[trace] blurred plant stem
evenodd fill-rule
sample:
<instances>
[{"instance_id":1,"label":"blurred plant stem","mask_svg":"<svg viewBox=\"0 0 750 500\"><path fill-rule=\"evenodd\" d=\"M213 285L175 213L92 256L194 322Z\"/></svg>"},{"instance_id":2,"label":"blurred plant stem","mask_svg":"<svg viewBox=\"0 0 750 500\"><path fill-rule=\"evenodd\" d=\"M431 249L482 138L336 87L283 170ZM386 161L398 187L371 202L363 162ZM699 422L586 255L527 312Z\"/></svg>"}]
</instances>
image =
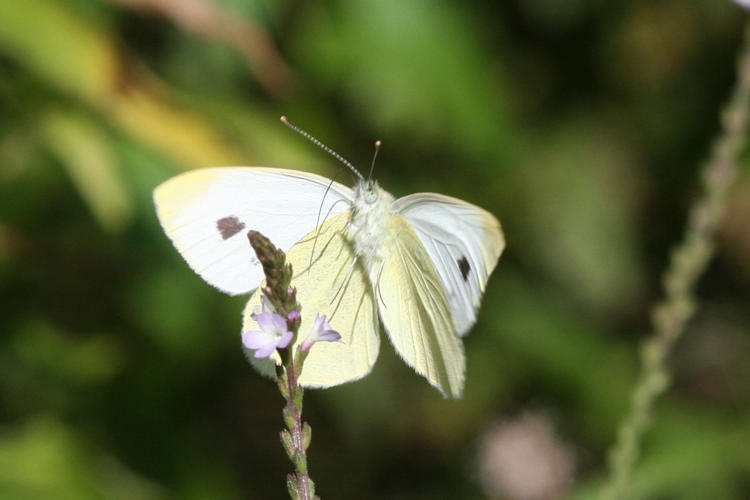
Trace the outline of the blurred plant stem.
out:
<instances>
[{"instance_id":1,"label":"blurred plant stem","mask_svg":"<svg viewBox=\"0 0 750 500\"><path fill-rule=\"evenodd\" d=\"M159 13L186 30L207 38L231 45L240 50L259 81L269 93L279 96L288 93L292 86L292 72L279 53L270 35L257 23L248 18L240 20L211 3L201 0L109 0L136 9Z\"/></svg>"},{"instance_id":2,"label":"blurred plant stem","mask_svg":"<svg viewBox=\"0 0 750 500\"><path fill-rule=\"evenodd\" d=\"M631 407L619 425L617 440L610 451L610 474L603 490L602 498L618 500L629 497L633 469L639 455L639 445L644 432L648 429L655 400L669 386L669 373L666 364L668 357L696 308L692 293L696 282L706 268L715 248L715 238L725 207L728 190L736 176L737 158L745 142L750 102L750 22L745 29L744 40L738 63L738 76L731 98L722 115L722 130L715 142L711 156L702 172L702 194L691 209L684 238L672 253L669 266L663 278L665 297L652 311L653 336L644 343L641 350L641 371L632 395Z\"/></svg>"},{"instance_id":3,"label":"blurred plant stem","mask_svg":"<svg viewBox=\"0 0 750 500\"><path fill-rule=\"evenodd\" d=\"M23 2L0 2L0 51L49 84L55 91L73 97L96 110L112 124L151 149L165 155L182 168L228 164L254 164L258 157L292 149L298 141L289 140L286 131L275 132L267 127L261 110L253 109L249 101L235 101L225 106L241 109L244 115L254 118L241 120L244 140L240 143L228 139L223 128L219 127L194 108L184 105L170 86L160 80L136 59L124 56L116 33L84 16L78 16L71 3L52 0L28 0ZM51 45L57 46L57 54L48 50ZM291 161L303 163L299 157Z\"/></svg>"},{"instance_id":4,"label":"blurred plant stem","mask_svg":"<svg viewBox=\"0 0 750 500\"><path fill-rule=\"evenodd\" d=\"M306 452L311 440L311 428L307 423L302 421L302 411L304 390L297 382L302 370L307 351L292 348L299 329L301 305L296 302L296 290L291 287L292 265L286 263L284 252L276 248L267 238L257 231L249 231L248 236L250 243L263 267L266 278L262 291L276 312L286 319L288 328L294 335L288 347L277 350L282 362L281 366L277 366L277 375L278 387L286 402L283 411L283 419L287 428L280 432L280 438L285 451L295 467L295 474L287 474L287 486L290 497L294 500L315 500L314 484L308 474Z\"/></svg>"}]
</instances>

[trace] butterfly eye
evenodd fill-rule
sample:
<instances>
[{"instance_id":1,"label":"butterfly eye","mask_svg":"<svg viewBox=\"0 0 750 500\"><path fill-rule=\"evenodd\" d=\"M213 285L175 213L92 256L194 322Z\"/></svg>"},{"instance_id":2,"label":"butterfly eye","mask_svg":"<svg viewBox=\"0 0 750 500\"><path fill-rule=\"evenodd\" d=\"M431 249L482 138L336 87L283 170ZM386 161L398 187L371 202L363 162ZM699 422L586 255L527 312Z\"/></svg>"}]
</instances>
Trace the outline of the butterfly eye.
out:
<instances>
[{"instance_id":1,"label":"butterfly eye","mask_svg":"<svg viewBox=\"0 0 750 500\"><path fill-rule=\"evenodd\" d=\"M367 203L370 204L374 203L378 198L378 194L376 190L372 188L367 188L364 194L364 198Z\"/></svg>"}]
</instances>

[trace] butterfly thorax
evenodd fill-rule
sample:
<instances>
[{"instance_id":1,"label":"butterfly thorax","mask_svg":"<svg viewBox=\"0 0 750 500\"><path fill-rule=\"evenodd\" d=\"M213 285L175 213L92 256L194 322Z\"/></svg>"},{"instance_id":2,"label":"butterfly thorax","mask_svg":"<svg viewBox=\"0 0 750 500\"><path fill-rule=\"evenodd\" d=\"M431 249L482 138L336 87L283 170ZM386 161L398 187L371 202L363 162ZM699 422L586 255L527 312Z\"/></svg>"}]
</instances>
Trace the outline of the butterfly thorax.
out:
<instances>
[{"instance_id":1,"label":"butterfly thorax","mask_svg":"<svg viewBox=\"0 0 750 500\"><path fill-rule=\"evenodd\" d=\"M350 238L354 243L356 255L363 260L368 269L374 269L373 262L379 258L378 249L387 232L388 220L392 214L392 205L395 199L391 194L382 189L373 181L361 181L355 189L355 196L352 206L352 217L349 229Z\"/></svg>"}]
</instances>

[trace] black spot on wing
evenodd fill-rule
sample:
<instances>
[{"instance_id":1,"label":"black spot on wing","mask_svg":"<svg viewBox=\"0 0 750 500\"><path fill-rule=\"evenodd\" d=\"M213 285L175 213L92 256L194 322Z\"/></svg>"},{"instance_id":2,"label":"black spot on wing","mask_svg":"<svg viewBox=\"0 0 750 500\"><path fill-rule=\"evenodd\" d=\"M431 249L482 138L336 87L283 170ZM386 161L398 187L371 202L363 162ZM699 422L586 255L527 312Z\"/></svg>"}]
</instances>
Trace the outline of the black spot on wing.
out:
<instances>
[{"instance_id":1,"label":"black spot on wing","mask_svg":"<svg viewBox=\"0 0 750 500\"><path fill-rule=\"evenodd\" d=\"M245 228L245 224L239 220L236 216L228 216L217 220L216 225L217 229L224 240L225 240L233 236Z\"/></svg>"},{"instance_id":2,"label":"black spot on wing","mask_svg":"<svg viewBox=\"0 0 750 500\"><path fill-rule=\"evenodd\" d=\"M469 271L472 269L466 257L462 256L457 262L459 269L462 275L463 280L467 282Z\"/></svg>"}]
</instances>

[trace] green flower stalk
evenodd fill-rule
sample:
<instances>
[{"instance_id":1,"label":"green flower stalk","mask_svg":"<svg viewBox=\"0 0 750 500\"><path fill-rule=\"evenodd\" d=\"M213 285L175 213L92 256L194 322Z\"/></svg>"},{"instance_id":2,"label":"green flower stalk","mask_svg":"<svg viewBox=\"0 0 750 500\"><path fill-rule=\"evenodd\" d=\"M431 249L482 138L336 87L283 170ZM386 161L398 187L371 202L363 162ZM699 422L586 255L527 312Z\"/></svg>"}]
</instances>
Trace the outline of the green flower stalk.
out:
<instances>
[{"instance_id":1,"label":"green flower stalk","mask_svg":"<svg viewBox=\"0 0 750 500\"><path fill-rule=\"evenodd\" d=\"M714 252L716 235L725 209L727 194L736 175L738 155L745 143L750 109L750 23L745 29L745 39L738 63L738 77L731 97L722 116L722 130L716 141L710 158L702 172L702 194L691 210L683 240L674 250L663 282L665 297L652 311L653 336L646 341L641 350L641 371L632 395L631 407L619 426L617 440L610 452L610 476L603 492L603 498L617 500L628 498L632 471L639 455L639 447L642 436L649 426L655 400L667 389L670 380L667 361L675 343L683 333L688 320L693 316L696 306L693 296L695 284L706 268Z\"/></svg>"}]
</instances>

